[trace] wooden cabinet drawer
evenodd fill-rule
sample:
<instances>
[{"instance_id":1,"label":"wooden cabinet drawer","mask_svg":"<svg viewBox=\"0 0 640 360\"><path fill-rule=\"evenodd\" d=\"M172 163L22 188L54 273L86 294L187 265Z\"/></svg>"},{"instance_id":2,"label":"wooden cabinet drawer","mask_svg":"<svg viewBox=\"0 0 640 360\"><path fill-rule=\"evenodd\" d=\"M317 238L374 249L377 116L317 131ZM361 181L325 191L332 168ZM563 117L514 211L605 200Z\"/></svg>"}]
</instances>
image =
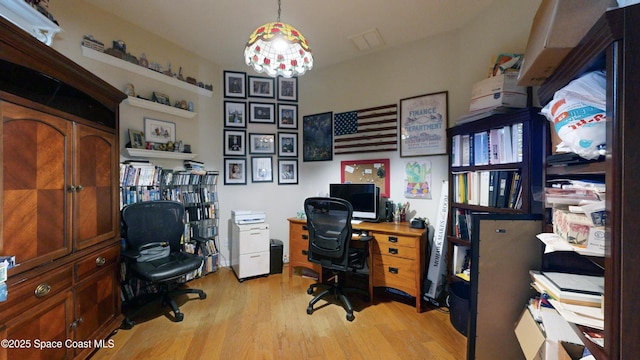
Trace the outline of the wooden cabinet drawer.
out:
<instances>
[{"instance_id":1,"label":"wooden cabinet drawer","mask_svg":"<svg viewBox=\"0 0 640 360\"><path fill-rule=\"evenodd\" d=\"M90 254L75 264L75 276L76 281L80 281L90 275L100 270L118 262L119 259L120 247L119 243L112 246Z\"/></svg>"},{"instance_id":2,"label":"wooden cabinet drawer","mask_svg":"<svg viewBox=\"0 0 640 360\"><path fill-rule=\"evenodd\" d=\"M417 265L416 261L392 256L376 256L373 257L373 286L377 287L381 286L395 288L406 292L413 295L416 294L416 287Z\"/></svg>"},{"instance_id":3,"label":"wooden cabinet drawer","mask_svg":"<svg viewBox=\"0 0 640 360\"><path fill-rule=\"evenodd\" d=\"M8 297L6 302L0 304L0 322L4 322L7 317L12 317L39 306L57 293L70 289L72 285L72 266L65 266L61 268L41 275L36 278L29 278L17 279L8 284Z\"/></svg>"},{"instance_id":4,"label":"wooden cabinet drawer","mask_svg":"<svg viewBox=\"0 0 640 360\"><path fill-rule=\"evenodd\" d=\"M406 236L375 232L374 231L373 235L377 244L382 248L386 247L387 245L392 246L400 246L414 248L417 246L418 237Z\"/></svg>"},{"instance_id":5,"label":"wooden cabinet drawer","mask_svg":"<svg viewBox=\"0 0 640 360\"><path fill-rule=\"evenodd\" d=\"M383 242L373 241L371 245L373 253L377 254L384 255L399 257L407 259L416 259L416 249L412 247L402 246L395 243L387 243Z\"/></svg>"}]
</instances>

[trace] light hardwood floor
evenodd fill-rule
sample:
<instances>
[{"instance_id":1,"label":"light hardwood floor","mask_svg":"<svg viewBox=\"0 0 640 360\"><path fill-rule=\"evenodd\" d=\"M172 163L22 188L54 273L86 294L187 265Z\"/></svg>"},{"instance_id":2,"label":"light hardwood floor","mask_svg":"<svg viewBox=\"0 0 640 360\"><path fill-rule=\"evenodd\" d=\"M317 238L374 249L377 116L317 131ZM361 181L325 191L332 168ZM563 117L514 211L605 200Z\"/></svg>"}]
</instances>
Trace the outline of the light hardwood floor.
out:
<instances>
[{"instance_id":1,"label":"light hardwood floor","mask_svg":"<svg viewBox=\"0 0 640 360\"><path fill-rule=\"evenodd\" d=\"M311 297L305 290L314 280L295 275L289 279L286 264L283 273L249 280L239 283L230 268L221 268L216 272L188 283L190 287L204 289L208 297L202 301L195 296L178 298L178 303L185 316L183 322L175 323L167 318L168 308L150 307L152 311L129 330L122 329L112 336L114 349L101 349L93 355L93 359L306 359L465 359L466 338L454 329L445 310L429 307L420 314L409 304L391 300L385 293L378 294L370 304L353 295L355 320L349 323L345 318L345 312L341 306L329 304L323 300L316 304L316 310L311 316L306 313L307 304Z\"/></svg>"}]
</instances>

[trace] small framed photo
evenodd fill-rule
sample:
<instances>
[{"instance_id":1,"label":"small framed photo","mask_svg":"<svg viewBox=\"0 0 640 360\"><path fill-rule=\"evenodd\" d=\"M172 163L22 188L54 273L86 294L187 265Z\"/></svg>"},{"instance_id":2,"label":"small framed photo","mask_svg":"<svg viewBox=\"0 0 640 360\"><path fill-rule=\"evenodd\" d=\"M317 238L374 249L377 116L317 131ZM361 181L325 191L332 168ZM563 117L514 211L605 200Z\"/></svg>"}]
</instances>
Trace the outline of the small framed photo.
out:
<instances>
[{"instance_id":1,"label":"small framed photo","mask_svg":"<svg viewBox=\"0 0 640 360\"><path fill-rule=\"evenodd\" d=\"M287 101L297 101L298 97L297 96L297 78L293 77L293 78L278 77L278 100Z\"/></svg>"},{"instance_id":2,"label":"small framed photo","mask_svg":"<svg viewBox=\"0 0 640 360\"><path fill-rule=\"evenodd\" d=\"M244 72L224 71L224 97L229 98L246 98L246 73Z\"/></svg>"},{"instance_id":3,"label":"small framed photo","mask_svg":"<svg viewBox=\"0 0 640 360\"><path fill-rule=\"evenodd\" d=\"M278 132L278 156L285 157L297 157L298 133Z\"/></svg>"},{"instance_id":4,"label":"small framed photo","mask_svg":"<svg viewBox=\"0 0 640 360\"><path fill-rule=\"evenodd\" d=\"M275 134L249 133L249 153L254 154L275 154Z\"/></svg>"},{"instance_id":5,"label":"small framed photo","mask_svg":"<svg viewBox=\"0 0 640 360\"><path fill-rule=\"evenodd\" d=\"M297 159L278 159L278 184L298 184L298 163Z\"/></svg>"},{"instance_id":6,"label":"small framed photo","mask_svg":"<svg viewBox=\"0 0 640 360\"><path fill-rule=\"evenodd\" d=\"M246 185L246 159L242 158L224 158L224 185Z\"/></svg>"},{"instance_id":7,"label":"small framed photo","mask_svg":"<svg viewBox=\"0 0 640 360\"><path fill-rule=\"evenodd\" d=\"M246 156L245 139L245 134L246 134L244 130L228 130L224 129L224 156Z\"/></svg>"},{"instance_id":8,"label":"small framed photo","mask_svg":"<svg viewBox=\"0 0 640 360\"><path fill-rule=\"evenodd\" d=\"M265 157L259 156L251 157L252 165L252 182L273 182L273 174L272 157L270 156Z\"/></svg>"},{"instance_id":9,"label":"small framed photo","mask_svg":"<svg viewBox=\"0 0 640 360\"><path fill-rule=\"evenodd\" d=\"M278 128L287 129L298 129L297 110L297 105L291 104L278 104Z\"/></svg>"},{"instance_id":10,"label":"small framed photo","mask_svg":"<svg viewBox=\"0 0 640 360\"><path fill-rule=\"evenodd\" d=\"M255 76L249 76L249 97L275 98L275 83L274 78L261 77Z\"/></svg>"},{"instance_id":11,"label":"small framed photo","mask_svg":"<svg viewBox=\"0 0 640 360\"><path fill-rule=\"evenodd\" d=\"M265 103L249 102L250 122L253 123L262 123L275 124L275 104L271 103Z\"/></svg>"},{"instance_id":12,"label":"small framed photo","mask_svg":"<svg viewBox=\"0 0 640 360\"><path fill-rule=\"evenodd\" d=\"M138 130L129 129L130 147L133 148L143 149L146 147L146 143L143 132Z\"/></svg>"},{"instance_id":13,"label":"small framed photo","mask_svg":"<svg viewBox=\"0 0 640 360\"><path fill-rule=\"evenodd\" d=\"M245 102L225 101L224 104L224 127L235 127L246 128L246 107L247 107Z\"/></svg>"},{"instance_id":14,"label":"small framed photo","mask_svg":"<svg viewBox=\"0 0 640 360\"><path fill-rule=\"evenodd\" d=\"M159 120L144 117L145 140L148 142L159 143L176 142L176 127L175 123Z\"/></svg>"}]
</instances>

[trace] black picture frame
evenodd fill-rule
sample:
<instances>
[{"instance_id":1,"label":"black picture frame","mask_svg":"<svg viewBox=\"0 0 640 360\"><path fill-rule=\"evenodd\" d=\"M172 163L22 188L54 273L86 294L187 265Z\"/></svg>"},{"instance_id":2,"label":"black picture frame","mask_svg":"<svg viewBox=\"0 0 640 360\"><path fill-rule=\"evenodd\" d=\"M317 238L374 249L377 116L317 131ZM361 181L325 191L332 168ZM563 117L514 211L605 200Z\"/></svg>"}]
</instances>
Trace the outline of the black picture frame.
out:
<instances>
[{"instance_id":1,"label":"black picture frame","mask_svg":"<svg viewBox=\"0 0 640 360\"><path fill-rule=\"evenodd\" d=\"M333 112L326 112L317 114L304 116L302 125L303 129L303 162L320 161L331 161L333 157Z\"/></svg>"},{"instance_id":2,"label":"black picture frame","mask_svg":"<svg viewBox=\"0 0 640 360\"><path fill-rule=\"evenodd\" d=\"M275 154L276 144L275 134L271 133L249 133L249 154Z\"/></svg>"},{"instance_id":3,"label":"black picture frame","mask_svg":"<svg viewBox=\"0 0 640 360\"><path fill-rule=\"evenodd\" d=\"M298 159L278 159L278 185L291 185L298 184Z\"/></svg>"},{"instance_id":4,"label":"black picture frame","mask_svg":"<svg viewBox=\"0 0 640 360\"><path fill-rule=\"evenodd\" d=\"M224 126L227 127L242 128L246 128L247 120L247 106L246 102L230 101L224 101Z\"/></svg>"},{"instance_id":5,"label":"black picture frame","mask_svg":"<svg viewBox=\"0 0 640 360\"><path fill-rule=\"evenodd\" d=\"M246 76L247 76L245 72L229 71L223 71L224 77L224 98L241 98L246 99L247 95L246 86Z\"/></svg>"},{"instance_id":6,"label":"black picture frame","mask_svg":"<svg viewBox=\"0 0 640 360\"><path fill-rule=\"evenodd\" d=\"M282 77L278 77L278 88L277 90L278 94L277 99L280 101L289 101L298 102L298 86L296 77L288 78Z\"/></svg>"},{"instance_id":7,"label":"black picture frame","mask_svg":"<svg viewBox=\"0 0 640 360\"><path fill-rule=\"evenodd\" d=\"M223 152L224 156L246 156L246 130L230 130L226 129L223 131L224 137L223 143L224 145L224 150Z\"/></svg>"},{"instance_id":8,"label":"black picture frame","mask_svg":"<svg viewBox=\"0 0 640 360\"><path fill-rule=\"evenodd\" d=\"M249 97L272 98L271 99L275 98L275 79L273 78L254 76L248 76L248 88Z\"/></svg>"},{"instance_id":9,"label":"black picture frame","mask_svg":"<svg viewBox=\"0 0 640 360\"><path fill-rule=\"evenodd\" d=\"M273 161L271 156L252 156L251 159L252 178L252 182L256 183L259 182L273 182Z\"/></svg>"},{"instance_id":10,"label":"black picture frame","mask_svg":"<svg viewBox=\"0 0 640 360\"><path fill-rule=\"evenodd\" d=\"M278 132L278 142L277 140L278 148L278 157L298 157L298 132Z\"/></svg>"},{"instance_id":11,"label":"black picture frame","mask_svg":"<svg viewBox=\"0 0 640 360\"><path fill-rule=\"evenodd\" d=\"M439 92L406 98L400 100L399 115L399 126L402 136L399 137L400 157L424 156L433 155L441 155L447 153L447 138L446 133L448 122L448 91Z\"/></svg>"},{"instance_id":12,"label":"black picture frame","mask_svg":"<svg viewBox=\"0 0 640 360\"><path fill-rule=\"evenodd\" d=\"M277 125L279 129L287 129L298 130L298 106L295 104L278 103L278 107L277 116L278 120Z\"/></svg>"},{"instance_id":13,"label":"black picture frame","mask_svg":"<svg viewBox=\"0 0 640 360\"><path fill-rule=\"evenodd\" d=\"M246 158L224 158L224 185L246 185Z\"/></svg>"},{"instance_id":14,"label":"black picture frame","mask_svg":"<svg viewBox=\"0 0 640 360\"><path fill-rule=\"evenodd\" d=\"M249 104L249 122L254 123L258 123L275 124L275 104L271 103L251 102Z\"/></svg>"}]
</instances>

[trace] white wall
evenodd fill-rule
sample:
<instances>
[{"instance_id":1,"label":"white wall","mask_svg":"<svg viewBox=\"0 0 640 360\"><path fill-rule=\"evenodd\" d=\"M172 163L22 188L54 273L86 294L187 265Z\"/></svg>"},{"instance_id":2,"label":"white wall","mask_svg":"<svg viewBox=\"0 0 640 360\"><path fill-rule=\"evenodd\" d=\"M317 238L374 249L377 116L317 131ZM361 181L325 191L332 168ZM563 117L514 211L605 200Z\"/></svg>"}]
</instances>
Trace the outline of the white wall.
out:
<instances>
[{"instance_id":1,"label":"white wall","mask_svg":"<svg viewBox=\"0 0 640 360\"><path fill-rule=\"evenodd\" d=\"M524 52L531 22L541 0L497 0L493 7L461 29L388 50L365 55L358 59L324 69L316 68L299 79L298 122L302 123L302 116L329 111L340 112L399 102L403 98L448 90L449 102L449 125L455 124L455 119L466 112L472 84L486 76L493 57L501 52ZM168 95L172 101L183 99L194 102L198 115L193 119L186 119L121 105L120 140L122 148L128 141L127 129L142 130L144 116L177 123L177 138L189 144L210 169L222 170L223 159L222 132L222 70L244 71L249 75L258 75L244 65L239 55L237 64L221 66L198 57L177 45L173 44L78 0L51 2L50 7L64 31L55 37L53 47L114 86L123 90L125 84L131 82L141 96L149 96L152 91L159 91ZM299 185L278 185L275 175L273 183L251 183L249 173L247 186L226 186L219 183L221 252L223 264L228 258L228 221L232 209L265 210L271 229L271 237L283 240L288 255L288 224L286 219L302 209L302 202L305 197L328 193L328 183L340 181L340 160L390 158L391 200L405 202L403 194L404 167L406 162L429 160L432 164L433 200L408 200L417 216L426 217L435 222L437 204L440 196L440 185L447 175L447 155L401 158L398 151L336 156L331 162L302 162L301 145L298 150ZM214 86L213 98L184 91L117 69L81 56L80 45L84 34L92 34L110 48L112 40L122 39L126 42L128 51L137 56L144 52L149 60L155 60L165 67L170 61L175 72L182 65L184 74ZM248 132L277 132L273 125L249 124ZM155 164L171 168L179 167L182 162L153 160ZM274 168L278 159L274 156ZM301 142L302 131L298 129Z\"/></svg>"}]
</instances>

